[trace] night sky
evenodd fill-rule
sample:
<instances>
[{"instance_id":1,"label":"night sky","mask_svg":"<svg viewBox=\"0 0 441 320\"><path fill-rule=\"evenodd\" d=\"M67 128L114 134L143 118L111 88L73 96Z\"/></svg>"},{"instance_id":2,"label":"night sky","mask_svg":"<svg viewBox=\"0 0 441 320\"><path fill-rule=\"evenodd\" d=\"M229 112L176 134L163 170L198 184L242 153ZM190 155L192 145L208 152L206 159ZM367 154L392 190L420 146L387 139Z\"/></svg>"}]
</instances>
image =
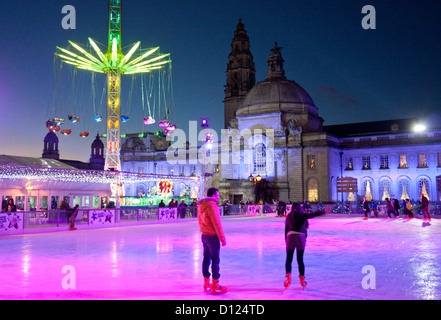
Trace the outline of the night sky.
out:
<instances>
[{"instance_id":1,"label":"night sky","mask_svg":"<svg viewBox=\"0 0 441 320\"><path fill-rule=\"evenodd\" d=\"M372 1L347 0L343 1L248 0L244 1L124 0L122 15L122 44L124 53L138 40L144 48L160 46L162 52L171 54L172 63L174 107L171 117L178 127L187 130L189 121L209 116L212 128L219 132L223 125L223 103L227 61L235 28L241 16L249 36L256 69L256 81L264 80L267 69L266 61L275 41L282 48L286 78L296 81L311 95L326 125L416 117L428 117L434 113L441 114L441 2L437 0L394 1L390 0ZM69 40L86 46L88 36L107 47L108 0L40 0L3 1L0 16L0 154L41 157L44 137L47 132L45 122L58 107L53 102L55 95L68 92L74 83L78 95L73 106L64 105L60 118L75 113L86 114L77 125L65 124L74 130L70 136L59 136L61 158L87 161L90 156L90 146L97 133L105 132L104 124L94 123L90 72L78 71L74 80L72 66L63 65L64 78L61 85L54 75L60 70L59 60L55 59L56 46L67 48ZM131 100L129 96L132 78L128 76L122 81L122 113L130 106L130 120L121 126L121 133L133 133L156 128L143 128L138 78ZM373 5L376 10L376 30L364 30L360 24L364 16L361 11L364 5ZM64 5L73 5L76 10L76 30L63 30L61 23L64 16L61 11ZM98 74L96 84L99 103L105 77ZM90 136L85 139L79 136L79 131L90 131Z\"/></svg>"}]
</instances>

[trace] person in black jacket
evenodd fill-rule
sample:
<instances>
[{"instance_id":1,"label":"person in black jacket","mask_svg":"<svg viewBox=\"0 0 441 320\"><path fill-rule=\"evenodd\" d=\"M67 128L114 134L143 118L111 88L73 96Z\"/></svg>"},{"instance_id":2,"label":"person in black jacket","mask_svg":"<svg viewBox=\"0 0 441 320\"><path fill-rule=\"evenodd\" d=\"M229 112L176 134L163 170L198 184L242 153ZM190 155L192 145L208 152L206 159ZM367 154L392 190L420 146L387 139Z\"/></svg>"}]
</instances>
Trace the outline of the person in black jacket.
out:
<instances>
[{"instance_id":1,"label":"person in black jacket","mask_svg":"<svg viewBox=\"0 0 441 320\"><path fill-rule=\"evenodd\" d=\"M367 220L368 218L368 214L370 210L370 206L368 201L365 196L363 199L362 205L363 205L364 216L365 214L364 220Z\"/></svg>"},{"instance_id":2,"label":"person in black jacket","mask_svg":"<svg viewBox=\"0 0 441 320\"><path fill-rule=\"evenodd\" d=\"M429 207L429 203L428 198L423 194L425 193L421 193L421 210L424 216L423 222L424 221L431 221L431 219L428 208Z\"/></svg>"},{"instance_id":3,"label":"person in black jacket","mask_svg":"<svg viewBox=\"0 0 441 320\"><path fill-rule=\"evenodd\" d=\"M393 204L395 212L395 216L398 217L400 216L400 207L398 199L395 197L394 196Z\"/></svg>"},{"instance_id":4,"label":"person in black jacket","mask_svg":"<svg viewBox=\"0 0 441 320\"><path fill-rule=\"evenodd\" d=\"M286 255L286 261L285 265L286 273L286 280L284 283L285 288L288 288L291 283L291 273L294 250L297 250L297 260L299 272L299 277L300 283L304 289L307 284L304 277L305 269L303 258L306 243L307 231L309 224L307 220L328 213L330 210L330 206L326 206L325 211L318 211L311 213L305 213L302 207L299 203L295 203L292 205L291 212L286 216L285 229Z\"/></svg>"}]
</instances>

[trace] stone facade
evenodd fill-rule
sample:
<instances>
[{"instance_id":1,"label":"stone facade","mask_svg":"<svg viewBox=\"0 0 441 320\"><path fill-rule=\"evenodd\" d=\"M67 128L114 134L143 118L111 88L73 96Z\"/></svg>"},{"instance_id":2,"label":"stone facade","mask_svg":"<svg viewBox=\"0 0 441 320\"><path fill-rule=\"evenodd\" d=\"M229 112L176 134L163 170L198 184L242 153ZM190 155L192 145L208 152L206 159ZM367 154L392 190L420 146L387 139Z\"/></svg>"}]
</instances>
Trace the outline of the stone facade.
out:
<instances>
[{"instance_id":1,"label":"stone facade","mask_svg":"<svg viewBox=\"0 0 441 320\"><path fill-rule=\"evenodd\" d=\"M441 176L441 124L439 117L431 117L426 132L414 133L414 127L421 119L404 119L325 126L318 109L310 95L296 82L287 78L285 74L281 47L277 44L270 50L266 79L255 84L255 69L248 36L241 19L232 42L232 50L228 57L224 103L225 115L225 129L220 137L217 164L202 165L187 146L187 163L173 166L166 161L165 150L170 146L163 143L159 149L152 134L144 143L144 149L123 145L121 156L123 170L135 171L142 167L147 173L198 175L204 182L204 190L210 186L219 188L220 198L235 203L249 199L253 202L293 201L329 202L340 200L361 200L364 195L382 201L386 196L399 198L408 197L414 201L419 200L421 192L425 192L431 200L441 200L441 193L438 186L438 180ZM357 194L337 193L337 180L343 177L357 178ZM133 193L137 190L127 190Z\"/></svg>"}]
</instances>

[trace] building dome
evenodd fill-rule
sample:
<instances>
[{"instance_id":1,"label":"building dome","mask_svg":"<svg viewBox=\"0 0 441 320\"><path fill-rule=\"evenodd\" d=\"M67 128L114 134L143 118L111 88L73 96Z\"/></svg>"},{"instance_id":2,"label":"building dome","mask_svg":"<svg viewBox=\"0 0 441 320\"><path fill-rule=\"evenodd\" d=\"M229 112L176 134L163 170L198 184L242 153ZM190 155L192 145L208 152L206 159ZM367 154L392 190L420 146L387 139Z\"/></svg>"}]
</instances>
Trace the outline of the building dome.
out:
<instances>
[{"instance_id":1,"label":"building dome","mask_svg":"<svg viewBox=\"0 0 441 320\"><path fill-rule=\"evenodd\" d=\"M274 48L271 49L271 53L268 59L268 72L265 80L257 83L247 94L236 113L236 117L245 117L273 113L280 113L282 116L282 125L287 126L289 120L294 120L296 124L302 126L304 132L321 131L323 119L318 116L318 109L310 95L299 84L294 81L287 79L283 67L283 59L280 51L282 48L278 47L276 43Z\"/></svg>"},{"instance_id":2,"label":"building dome","mask_svg":"<svg viewBox=\"0 0 441 320\"><path fill-rule=\"evenodd\" d=\"M274 112L300 112L312 109L313 110L318 111L311 97L300 85L293 81L285 79L267 79L256 84L246 96L236 115L241 116Z\"/></svg>"}]
</instances>

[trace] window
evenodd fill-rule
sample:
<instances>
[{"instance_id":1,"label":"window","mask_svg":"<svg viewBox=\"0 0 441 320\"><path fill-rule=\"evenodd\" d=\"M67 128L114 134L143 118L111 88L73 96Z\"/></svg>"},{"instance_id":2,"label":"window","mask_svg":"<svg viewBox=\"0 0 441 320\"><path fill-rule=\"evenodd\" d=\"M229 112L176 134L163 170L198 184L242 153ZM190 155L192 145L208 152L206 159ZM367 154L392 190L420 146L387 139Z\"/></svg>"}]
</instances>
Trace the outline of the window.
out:
<instances>
[{"instance_id":1,"label":"window","mask_svg":"<svg viewBox=\"0 0 441 320\"><path fill-rule=\"evenodd\" d=\"M399 168L408 168L407 162L407 158L406 155L400 155L400 159Z\"/></svg>"},{"instance_id":2,"label":"window","mask_svg":"<svg viewBox=\"0 0 441 320\"><path fill-rule=\"evenodd\" d=\"M93 208L98 208L100 205L100 197L98 196L93 196Z\"/></svg>"},{"instance_id":3,"label":"window","mask_svg":"<svg viewBox=\"0 0 441 320\"><path fill-rule=\"evenodd\" d=\"M403 200L410 199L409 194L408 196L409 185L408 181L404 179L403 179L399 181L400 196L400 200Z\"/></svg>"},{"instance_id":4,"label":"window","mask_svg":"<svg viewBox=\"0 0 441 320\"><path fill-rule=\"evenodd\" d=\"M353 170L353 157L349 157L345 170Z\"/></svg>"},{"instance_id":5,"label":"window","mask_svg":"<svg viewBox=\"0 0 441 320\"><path fill-rule=\"evenodd\" d=\"M438 153L437 156L438 161L436 162L438 162L437 166L440 167L441 167L441 153Z\"/></svg>"},{"instance_id":6,"label":"window","mask_svg":"<svg viewBox=\"0 0 441 320\"><path fill-rule=\"evenodd\" d=\"M308 201L313 202L318 202L318 184L316 179L314 178L313 178L309 180L307 184L308 196Z\"/></svg>"},{"instance_id":7,"label":"window","mask_svg":"<svg viewBox=\"0 0 441 320\"><path fill-rule=\"evenodd\" d=\"M418 168L423 168L427 167L426 156L426 154L424 153L420 153L419 156Z\"/></svg>"},{"instance_id":8,"label":"window","mask_svg":"<svg viewBox=\"0 0 441 320\"><path fill-rule=\"evenodd\" d=\"M315 155L308 155L307 158L308 168L311 169L316 169Z\"/></svg>"},{"instance_id":9,"label":"window","mask_svg":"<svg viewBox=\"0 0 441 320\"><path fill-rule=\"evenodd\" d=\"M389 166L388 155L380 155L380 169L389 169Z\"/></svg>"},{"instance_id":10,"label":"window","mask_svg":"<svg viewBox=\"0 0 441 320\"><path fill-rule=\"evenodd\" d=\"M363 156L362 159L362 170L367 170L371 169L370 162L370 156Z\"/></svg>"},{"instance_id":11,"label":"window","mask_svg":"<svg viewBox=\"0 0 441 320\"><path fill-rule=\"evenodd\" d=\"M260 143L259 145L258 143L254 149L253 159L254 161L254 171L259 171L261 172L266 170L266 148L264 144Z\"/></svg>"},{"instance_id":12,"label":"window","mask_svg":"<svg viewBox=\"0 0 441 320\"><path fill-rule=\"evenodd\" d=\"M388 180L384 180L380 182L381 193L380 193L382 196L382 200L383 202L386 198L391 199L390 194L390 184Z\"/></svg>"}]
</instances>

